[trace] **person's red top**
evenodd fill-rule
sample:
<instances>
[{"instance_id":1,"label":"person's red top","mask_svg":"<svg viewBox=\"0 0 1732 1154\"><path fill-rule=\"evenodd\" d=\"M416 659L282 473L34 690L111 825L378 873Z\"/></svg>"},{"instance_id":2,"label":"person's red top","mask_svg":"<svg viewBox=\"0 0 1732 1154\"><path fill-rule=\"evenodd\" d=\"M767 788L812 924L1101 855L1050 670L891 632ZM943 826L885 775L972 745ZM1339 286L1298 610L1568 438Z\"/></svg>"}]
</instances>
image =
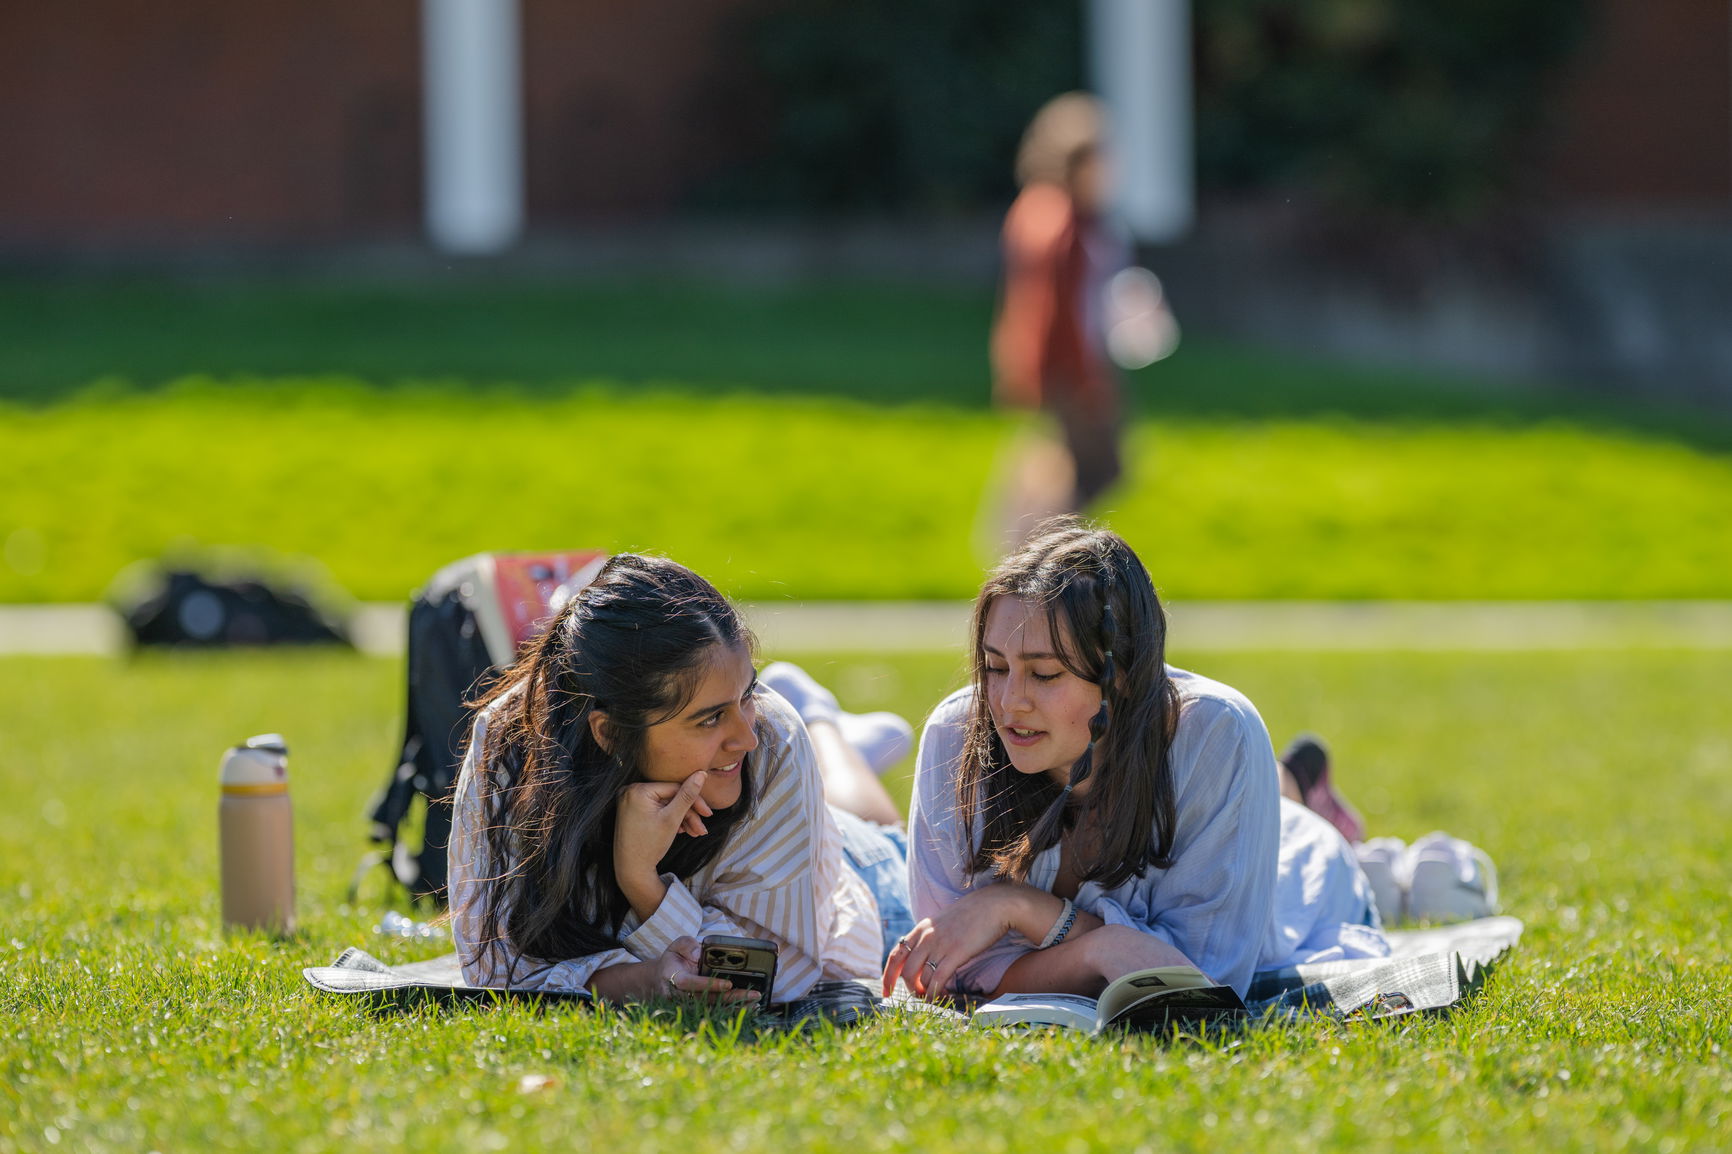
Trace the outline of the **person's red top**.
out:
<instances>
[{"instance_id":1,"label":"person's red top","mask_svg":"<svg viewBox=\"0 0 1732 1154\"><path fill-rule=\"evenodd\" d=\"M1067 193L1054 184L1031 184L1022 191L1007 213L1002 234L1004 273L999 309L990 340L996 400L1004 406L1048 409L1067 400L1096 405L1111 400L1112 381L1084 333L1081 296L1087 272L1081 222Z\"/></svg>"}]
</instances>

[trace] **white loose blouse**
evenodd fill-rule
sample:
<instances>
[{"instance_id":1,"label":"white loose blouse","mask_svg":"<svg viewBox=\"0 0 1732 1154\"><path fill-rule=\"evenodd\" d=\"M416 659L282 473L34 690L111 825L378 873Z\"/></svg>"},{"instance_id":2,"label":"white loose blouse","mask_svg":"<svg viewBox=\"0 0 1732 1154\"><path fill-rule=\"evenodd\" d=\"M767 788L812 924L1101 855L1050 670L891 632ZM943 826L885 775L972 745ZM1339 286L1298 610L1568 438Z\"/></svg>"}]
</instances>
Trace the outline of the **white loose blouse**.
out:
<instances>
[{"instance_id":1,"label":"white loose blouse","mask_svg":"<svg viewBox=\"0 0 1732 1154\"><path fill-rule=\"evenodd\" d=\"M449 859L453 935L466 982L476 985L556 990L583 990L598 971L616 964L656 960L675 939L716 934L770 939L780 948L773 1000L780 1002L804 995L819 980L875 977L881 972L882 932L876 903L869 889L844 859L841 836L826 805L810 737L790 706L772 691L758 692L759 746L746 759L756 796L752 813L733 827L720 854L688 879L662 874L668 894L648 921L629 914L619 930L617 948L577 958L545 959L522 956L507 940L483 949L483 899L488 885L514 866L515 860L494 861L485 832L488 820L478 788L488 715L478 717L456 787Z\"/></svg>"},{"instance_id":2,"label":"white loose blouse","mask_svg":"<svg viewBox=\"0 0 1732 1154\"><path fill-rule=\"evenodd\" d=\"M1088 880L1077 890L1076 905L1111 925L1132 926L1175 947L1210 977L1244 994L1255 971L1301 962L1384 956L1390 949L1377 924L1371 889L1348 843L1321 817L1280 797L1278 772L1267 730L1248 698L1224 684L1169 666L1182 705L1171 754L1177 816L1169 868L1151 868L1113 888ZM956 806L956 782L974 690L965 687L944 700L928 720L920 746L909 826L911 895L915 919L932 917L972 889L996 880L991 872L971 876L967 868L980 842L980 828L963 829ZM1010 965L1037 945L1012 932L957 971L952 985L959 991L988 992L997 989ZM1056 880L1061 852L1055 844L1033 861L1027 882L1050 893Z\"/></svg>"}]
</instances>

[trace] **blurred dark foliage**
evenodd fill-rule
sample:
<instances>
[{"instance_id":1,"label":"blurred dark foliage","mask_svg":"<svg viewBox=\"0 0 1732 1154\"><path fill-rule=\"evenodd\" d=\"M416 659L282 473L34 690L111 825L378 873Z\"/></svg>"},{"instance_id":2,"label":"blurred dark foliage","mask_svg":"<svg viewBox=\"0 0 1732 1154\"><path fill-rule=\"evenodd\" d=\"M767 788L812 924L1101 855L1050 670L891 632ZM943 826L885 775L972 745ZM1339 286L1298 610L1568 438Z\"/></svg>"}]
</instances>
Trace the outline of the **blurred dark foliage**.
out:
<instances>
[{"instance_id":1,"label":"blurred dark foliage","mask_svg":"<svg viewBox=\"0 0 1732 1154\"><path fill-rule=\"evenodd\" d=\"M1368 210L1434 222L1459 223L1482 218L1522 182L1522 152L1537 127L1556 68L1576 46L1589 16L1587 0L1452 0L1197 0L1197 142L1200 179L1206 187L1241 190L1304 189L1335 209Z\"/></svg>"},{"instance_id":2,"label":"blurred dark foliage","mask_svg":"<svg viewBox=\"0 0 1732 1154\"><path fill-rule=\"evenodd\" d=\"M1586 21L1588 0L1206 0L1195 0L1197 164L1203 188L1251 192L1291 189L1348 212L1364 209L1429 221L1468 221L1483 215L1521 178L1520 158L1555 66L1570 53ZM869 5L809 0L759 9L736 29L739 50L761 85L756 147L708 183L698 200L707 205L835 212L942 213L1001 208L1014 192L1010 172L1017 141L1030 116L1047 98L1083 83L1085 5L1076 0L883 0Z\"/></svg>"},{"instance_id":3,"label":"blurred dark foliage","mask_svg":"<svg viewBox=\"0 0 1732 1154\"><path fill-rule=\"evenodd\" d=\"M1026 123L1045 100L1082 83L1083 41L1082 4L1077 0L881 0L868 4L826 0L777 3L743 21L735 32L740 51L760 78L763 119L757 148L707 185L702 198L712 204L826 212L955 213L1003 206L1014 193L1010 162Z\"/></svg>"}]
</instances>

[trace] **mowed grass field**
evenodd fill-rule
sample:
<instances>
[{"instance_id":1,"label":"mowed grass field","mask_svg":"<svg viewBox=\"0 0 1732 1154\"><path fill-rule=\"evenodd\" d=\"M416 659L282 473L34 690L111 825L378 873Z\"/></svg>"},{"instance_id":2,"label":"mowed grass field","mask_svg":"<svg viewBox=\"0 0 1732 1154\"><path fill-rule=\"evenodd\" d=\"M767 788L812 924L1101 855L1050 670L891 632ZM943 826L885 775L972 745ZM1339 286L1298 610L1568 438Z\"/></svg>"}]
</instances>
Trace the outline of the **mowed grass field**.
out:
<instances>
[{"instance_id":1,"label":"mowed grass field","mask_svg":"<svg viewBox=\"0 0 1732 1154\"><path fill-rule=\"evenodd\" d=\"M984 338L991 293L867 286L737 290L698 285L349 287L182 283L0 283L0 602L95 600L126 565L208 546L262 547L318 563L354 598L399 600L444 562L480 550L590 547L658 550L694 565L736 595L749 598L966 598L992 555L993 502L1020 424L988 410ZM1732 420L1534 386L1503 386L1323 364L1188 338L1178 355L1129 379L1139 418L1128 441L1128 479L1094 510L1140 548L1165 593L1186 598L1720 598L1732 596Z\"/></svg>"},{"instance_id":2,"label":"mowed grass field","mask_svg":"<svg viewBox=\"0 0 1732 1154\"><path fill-rule=\"evenodd\" d=\"M258 545L318 561L355 598L400 600L444 562L481 550L594 547L661 551L691 565L744 598L966 598L977 588L987 556L986 511L1017 426L998 415L946 406L876 406L835 398L708 396L668 389L586 386L558 399L487 390L370 388L353 381L211 381L6 413L0 428L0 601L96 600L124 565L201 545ZM1131 477L1095 511L1139 548L1165 594L1186 598L1710 598L1732 596L1732 456L1645 435L1562 424L1510 425L1332 418L1232 419L1146 418L1131 433Z\"/></svg>"},{"instance_id":3,"label":"mowed grass field","mask_svg":"<svg viewBox=\"0 0 1732 1154\"><path fill-rule=\"evenodd\" d=\"M1730 653L1210 655L1176 637L1175 660L1241 687L1258 703L1278 741L1306 726L1333 739L1341 783L1377 832L1413 836L1439 826L1475 838L1501 863L1506 910L1527 922L1526 936L1476 1001L1451 1016L1378 1028L1316 1020L1206 1041L984 1034L930 1020L884 1020L851 1032L760 1036L724 1015L523 1007L376 1011L311 993L298 972L356 944L397 961L428 951L371 935L387 895L375 887L353 908L343 894L363 844L362 806L394 754L403 671L397 661L340 655L214 655L126 660L0 659L0 694L9 704L0 739L0 1014L0 1149L532 1149L903 1150L1504 1149L1719 1149L1732 1128L1732 978L1723 821L1732 808L1732 746L1717 706L1732 669ZM219 926L215 770L223 746L258 730L282 730L290 741L302 930L289 941L224 934ZM956 682L954 657L853 658L841 653L807 663L853 692L850 704L919 714ZM906 766L892 783L906 797Z\"/></svg>"},{"instance_id":4,"label":"mowed grass field","mask_svg":"<svg viewBox=\"0 0 1732 1154\"><path fill-rule=\"evenodd\" d=\"M443 562L480 550L589 547L653 549L687 561L742 598L941 598L969 596L992 553L993 501L1019 424L989 411L984 341L991 291L882 285L722 286L693 283L491 283L453 278L418 285L96 280L0 281L0 602L94 600L127 564L209 546L262 547L319 564L355 598L400 599ZM1732 596L1732 420L1534 385L1504 385L1324 364L1189 338L1175 357L1128 380L1139 418L1130 438L1128 480L1095 510L1142 550L1166 593L1187 598L1715 598Z\"/></svg>"}]
</instances>

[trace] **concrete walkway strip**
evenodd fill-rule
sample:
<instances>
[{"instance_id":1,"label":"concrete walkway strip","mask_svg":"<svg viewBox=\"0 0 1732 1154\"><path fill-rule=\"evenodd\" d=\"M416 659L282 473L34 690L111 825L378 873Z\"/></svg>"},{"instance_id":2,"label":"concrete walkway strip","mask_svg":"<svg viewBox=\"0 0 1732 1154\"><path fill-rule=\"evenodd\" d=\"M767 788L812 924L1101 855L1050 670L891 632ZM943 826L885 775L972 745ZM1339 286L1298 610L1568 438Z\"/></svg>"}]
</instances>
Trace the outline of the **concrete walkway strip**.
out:
<instances>
[{"instance_id":1,"label":"concrete walkway strip","mask_svg":"<svg viewBox=\"0 0 1732 1154\"><path fill-rule=\"evenodd\" d=\"M1560 651L1601 649L1732 650L1732 601L1548 602L1170 602L1169 647L1176 653L1219 651ZM778 601L749 603L743 607L766 655L812 652L961 652L965 643L970 606L964 602L868 603ZM0 655L109 655L125 650L121 619L103 605L0 606ZM350 623L362 651L386 656L402 653L406 616L404 604L360 605Z\"/></svg>"}]
</instances>

